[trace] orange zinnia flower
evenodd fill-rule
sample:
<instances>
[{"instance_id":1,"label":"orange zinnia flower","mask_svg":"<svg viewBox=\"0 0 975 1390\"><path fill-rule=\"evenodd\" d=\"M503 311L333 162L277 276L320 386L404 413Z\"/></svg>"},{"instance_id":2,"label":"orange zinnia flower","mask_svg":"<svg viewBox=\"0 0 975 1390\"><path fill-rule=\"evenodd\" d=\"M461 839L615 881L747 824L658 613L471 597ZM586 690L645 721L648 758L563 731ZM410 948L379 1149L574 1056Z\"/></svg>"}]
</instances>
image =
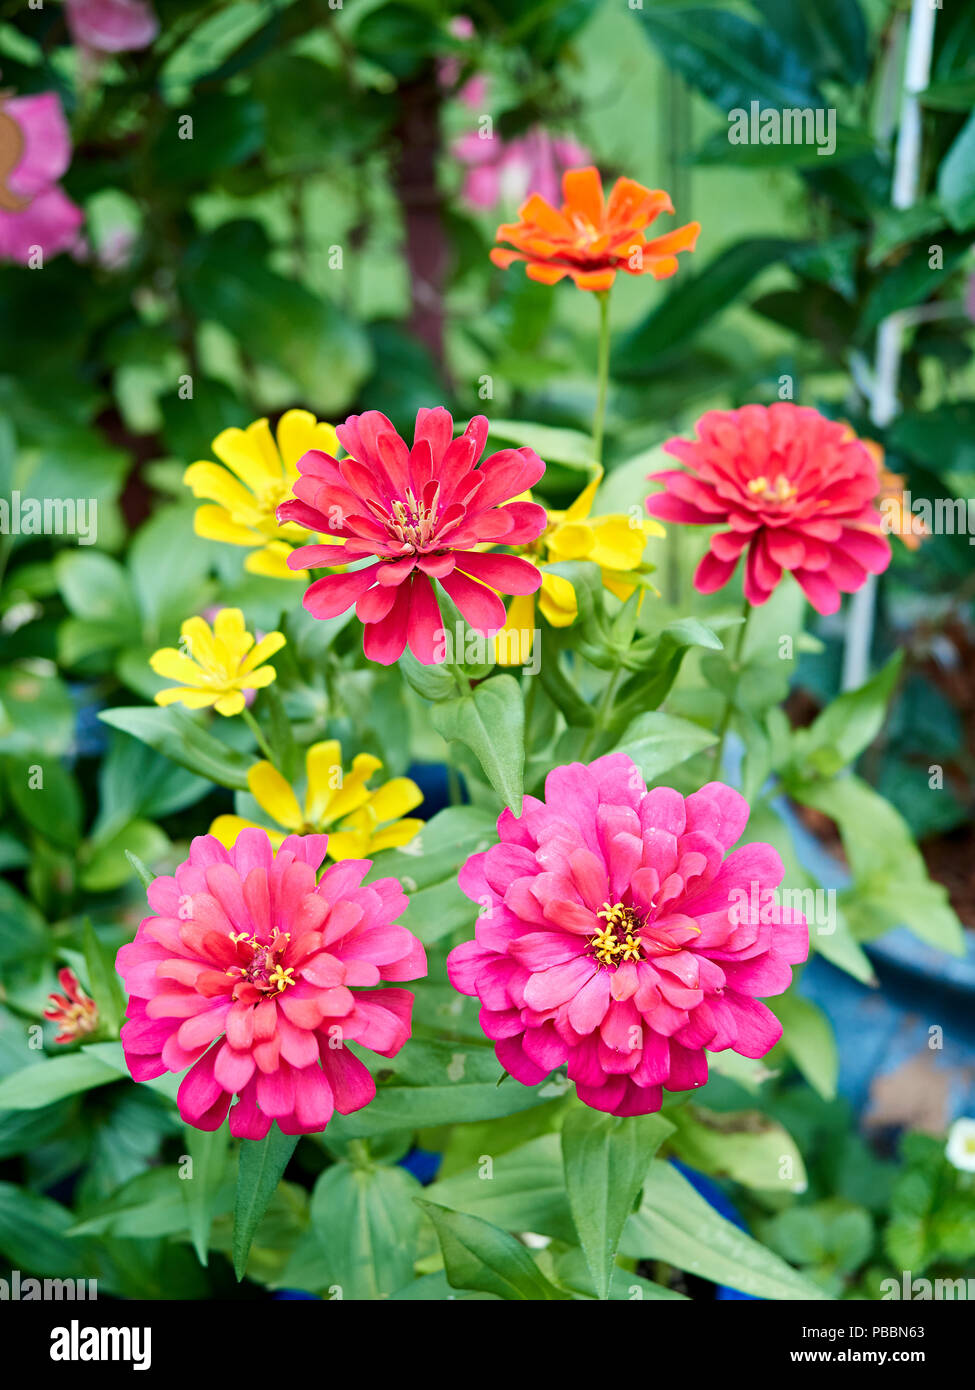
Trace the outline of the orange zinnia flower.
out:
<instances>
[{"instance_id":1,"label":"orange zinnia flower","mask_svg":"<svg viewBox=\"0 0 975 1390\"><path fill-rule=\"evenodd\" d=\"M668 278L678 270L677 251L693 250L701 227L696 221L651 240L645 239L643 230L661 213L675 211L667 192L648 189L631 179L620 178L605 201L599 171L591 166L565 172L562 183L564 203L557 211L541 194L533 194L519 209L520 222L500 225L496 237L517 249L494 247L490 253L493 263L504 269L516 261L525 261L527 277L545 284L554 284L569 274L581 290L604 291L611 287L618 269L633 274L651 274L656 279Z\"/></svg>"}]
</instances>

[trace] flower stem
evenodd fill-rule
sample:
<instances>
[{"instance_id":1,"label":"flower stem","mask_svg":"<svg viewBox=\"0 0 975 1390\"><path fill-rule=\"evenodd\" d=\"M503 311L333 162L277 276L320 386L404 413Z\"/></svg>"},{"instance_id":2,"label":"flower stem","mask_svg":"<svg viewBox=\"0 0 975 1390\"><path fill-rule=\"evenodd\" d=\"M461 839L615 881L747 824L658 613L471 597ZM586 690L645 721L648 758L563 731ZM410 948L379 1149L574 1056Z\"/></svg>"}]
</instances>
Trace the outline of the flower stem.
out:
<instances>
[{"instance_id":1,"label":"flower stem","mask_svg":"<svg viewBox=\"0 0 975 1390\"><path fill-rule=\"evenodd\" d=\"M609 373L610 351L609 310L609 290L595 292L599 305L599 335L597 365L597 399L593 427L592 444L594 461L598 464L602 465L604 425Z\"/></svg>"},{"instance_id":2,"label":"flower stem","mask_svg":"<svg viewBox=\"0 0 975 1390\"><path fill-rule=\"evenodd\" d=\"M726 740L734 707L734 695L729 695L726 701L718 733L719 737L712 764L712 779L716 780L720 774ZM736 692L740 672L740 668L746 633L751 612L751 606L746 598L743 604L742 616L743 620L739 627L738 634L731 663Z\"/></svg>"},{"instance_id":3,"label":"flower stem","mask_svg":"<svg viewBox=\"0 0 975 1390\"><path fill-rule=\"evenodd\" d=\"M265 757L272 765L276 767L276 761L268 743L256 719L246 706L241 712L242 717L252 732L259 747Z\"/></svg>"}]
</instances>

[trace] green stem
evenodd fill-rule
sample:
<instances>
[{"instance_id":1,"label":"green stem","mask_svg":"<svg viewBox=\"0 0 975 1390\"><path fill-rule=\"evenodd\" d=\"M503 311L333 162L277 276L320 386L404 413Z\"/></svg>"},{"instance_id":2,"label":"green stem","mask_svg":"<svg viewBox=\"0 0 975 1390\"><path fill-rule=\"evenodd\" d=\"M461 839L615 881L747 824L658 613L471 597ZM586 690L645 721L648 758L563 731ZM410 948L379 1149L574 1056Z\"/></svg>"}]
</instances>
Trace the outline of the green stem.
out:
<instances>
[{"instance_id":1,"label":"green stem","mask_svg":"<svg viewBox=\"0 0 975 1390\"><path fill-rule=\"evenodd\" d=\"M606 717L611 708L616 689L624 668L620 665L614 669L601 697L594 721L585 739L580 755L580 759L585 759L591 748L594 740L599 733L605 732L606 726Z\"/></svg>"},{"instance_id":2,"label":"green stem","mask_svg":"<svg viewBox=\"0 0 975 1390\"><path fill-rule=\"evenodd\" d=\"M604 424L609 375L610 349L609 311L609 290L596 292L599 305L599 336L597 366L597 399L593 427L592 445L594 461L598 464L602 464Z\"/></svg>"},{"instance_id":3,"label":"green stem","mask_svg":"<svg viewBox=\"0 0 975 1390\"><path fill-rule=\"evenodd\" d=\"M719 736L712 764L712 780L716 780L720 774L726 740L734 707L734 694L727 698L718 732ZM735 693L740 675L740 667L746 633L751 612L751 606L746 598L743 604L742 616L743 620L739 628L731 664L735 679Z\"/></svg>"},{"instance_id":4,"label":"green stem","mask_svg":"<svg viewBox=\"0 0 975 1390\"><path fill-rule=\"evenodd\" d=\"M251 730L260 749L272 766L276 766L276 761L268 743L256 719L249 709L245 706L241 713L245 722Z\"/></svg>"}]
</instances>

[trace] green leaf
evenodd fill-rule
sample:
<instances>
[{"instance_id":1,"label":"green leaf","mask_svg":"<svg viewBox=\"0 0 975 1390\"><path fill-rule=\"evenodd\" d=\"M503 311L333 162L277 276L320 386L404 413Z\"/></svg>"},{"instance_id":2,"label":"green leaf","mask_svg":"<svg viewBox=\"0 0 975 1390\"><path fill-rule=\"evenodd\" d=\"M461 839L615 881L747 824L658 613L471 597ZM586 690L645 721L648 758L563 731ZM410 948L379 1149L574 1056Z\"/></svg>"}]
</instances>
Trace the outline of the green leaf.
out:
<instances>
[{"instance_id":1,"label":"green leaf","mask_svg":"<svg viewBox=\"0 0 975 1390\"><path fill-rule=\"evenodd\" d=\"M858 0L754 0L755 7L791 52L806 65L817 78L833 77L851 84L861 80L867 75L869 60L867 27Z\"/></svg>"},{"instance_id":2,"label":"green leaf","mask_svg":"<svg viewBox=\"0 0 975 1390\"><path fill-rule=\"evenodd\" d=\"M421 1184L400 1166L357 1167L341 1160L325 1171L316 1182L310 1206L311 1220L321 1263L315 1287L340 1286L342 1299L377 1301L387 1297L412 1278L420 1226L420 1214L413 1199L422 1192Z\"/></svg>"},{"instance_id":3,"label":"green leaf","mask_svg":"<svg viewBox=\"0 0 975 1390\"><path fill-rule=\"evenodd\" d=\"M70 849L76 845L81 832L82 810L81 796L75 778L57 759L30 754L5 760L5 781L13 804L23 821L52 843Z\"/></svg>"},{"instance_id":4,"label":"green leaf","mask_svg":"<svg viewBox=\"0 0 975 1390\"><path fill-rule=\"evenodd\" d=\"M647 317L624 337L615 353L614 370L621 379L642 377L658 367L662 357L691 339L707 322L741 295L753 279L784 258L796 243L780 238L761 238L737 243L712 259L702 270L682 272L669 293Z\"/></svg>"},{"instance_id":5,"label":"green leaf","mask_svg":"<svg viewBox=\"0 0 975 1390\"><path fill-rule=\"evenodd\" d=\"M433 701L441 701L457 693L457 684L449 670L443 665L424 665L407 649L399 660L398 665L407 683L423 698Z\"/></svg>"},{"instance_id":6,"label":"green leaf","mask_svg":"<svg viewBox=\"0 0 975 1390\"><path fill-rule=\"evenodd\" d=\"M512 675L500 674L479 683L469 694L434 705L430 711L432 724L445 739L462 742L475 754L486 776L504 803L520 816L521 809L525 752L524 743L524 705L520 686Z\"/></svg>"},{"instance_id":7,"label":"green leaf","mask_svg":"<svg viewBox=\"0 0 975 1390\"><path fill-rule=\"evenodd\" d=\"M566 1189L576 1228L600 1300L608 1297L620 1236L642 1186L650 1161L664 1139L673 1132L673 1125L659 1115L620 1118L581 1107L567 1114L562 1131L562 1147Z\"/></svg>"},{"instance_id":8,"label":"green leaf","mask_svg":"<svg viewBox=\"0 0 975 1390\"><path fill-rule=\"evenodd\" d=\"M942 206L951 225L957 232L965 232L975 224L975 112L973 112L955 139L941 163L937 180L937 190Z\"/></svg>"},{"instance_id":9,"label":"green leaf","mask_svg":"<svg viewBox=\"0 0 975 1390\"><path fill-rule=\"evenodd\" d=\"M490 1167L485 1167L483 1156L468 1161L463 1170L439 1179L425 1190L427 1197L439 1205L480 1217L508 1231L532 1231L568 1243L575 1241L576 1233L568 1204L560 1138L557 1133L547 1133L521 1144L509 1152L490 1155Z\"/></svg>"},{"instance_id":10,"label":"green leaf","mask_svg":"<svg viewBox=\"0 0 975 1390\"><path fill-rule=\"evenodd\" d=\"M55 574L61 594L70 612L78 618L115 625L121 634L137 634L139 629L139 615L128 576L122 566L108 555L91 549L65 550L54 559Z\"/></svg>"},{"instance_id":11,"label":"green leaf","mask_svg":"<svg viewBox=\"0 0 975 1390\"><path fill-rule=\"evenodd\" d=\"M832 776L855 761L877 736L883 725L888 704L902 666L903 652L898 650L881 670L858 689L841 694L821 712L810 727L794 735L795 763L807 775Z\"/></svg>"},{"instance_id":12,"label":"green leaf","mask_svg":"<svg viewBox=\"0 0 975 1390\"><path fill-rule=\"evenodd\" d=\"M669 67L675 68L693 85L725 112L741 106L747 110L752 100L758 100L763 107L789 108L822 106L822 100L806 63L809 55L788 49L770 27L759 27L734 13L716 9L679 9L670 11L657 8L639 11L648 37L659 48Z\"/></svg>"},{"instance_id":13,"label":"green leaf","mask_svg":"<svg viewBox=\"0 0 975 1390\"><path fill-rule=\"evenodd\" d=\"M783 1034L780 1045L795 1063L806 1079L825 1100L832 1100L836 1094L839 1060L835 1035L827 1017L818 1007L794 990L771 1001L769 1006L783 1025Z\"/></svg>"},{"instance_id":14,"label":"green leaf","mask_svg":"<svg viewBox=\"0 0 975 1390\"><path fill-rule=\"evenodd\" d=\"M648 784L656 780L671 769L716 742L716 734L690 721L655 710L650 710L636 718L626 729L619 742L619 750L633 759Z\"/></svg>"},{"instance_id":15,"label":"green leaf","mask_svg":"<svg viewBox=\"0 0 975 1390\"><path fill-rule=\"evenodd\" d=\"M759 1111L720 1113L688 1105L675 1109L672 1116L676 1129L670 1147L683 1162L714 1177L726 1177L759 1191L797 1193L804 1191L807 1185L806 1169L796 1143L782 1126Z\"/></svg>"},{"instance_id":16,"label":"green leaf","mask_svg":"<svg viewBox=\"0 0 975 1390\"><path fill-rule=\"evenodd\" d=\"M297 1136L283 1134L275 1124L261 1141L241 1140L234 1214L233 1239L233 1263L238 1282L244 1277L251 1245L258 1226L265 1213L297 1144Z\"/></svg>"},{"instance_id":17,"label":"green leaf","mask_svg":"<svg viewBox=\"0 0 975 1390\"><path fill-rule=\"evenodd\" d=\"M664 1260L688 1272L761 1298L776 1300L822 1300L825 1296L821 1290L798 1274L793 1268L717 1213L670 1163L654 1163L645 1183L640 1209L628 1222L621 1244L622 1253L635 1258Z\"/></svg>"},{"instance_id":18,"label":"green leaf","mask_svg":"<svg viewBox=\"0 0 975 1390\"><path fill-rule=\"evenodd\" d=\"M490 424L490 438L504 441L506 447L530 447L547 463L560 463L574 466L584 471L594 467L591 435L581 431L513 420L491 418Z\"/></svg>"},{"instance_id":19,"label":"green leaf","mask_svg":"<svg viewBox=\"0 0 975 1390\"><path fill-rule=\"evenodd\" d=\"M247 772L252 760L217 739L183 710L174 708L120 707L102 711L98 717L111 726L129 734L154 748L179 765L209 780L232 789L247 791Z\"/></svg>"},{"instance_id":20,"label":"green leaf","mask_svg":"<svg viewBox=\"0 0 975 1390\"><path fill-rule=\"evenodd\" d=\"M689 1301L686 1295L665 1287L619 1266L614 1264L608 1295L609 1299L615 1301ZM554 1268L561 1284L588 1297L596 1299L598 1295L583 1251L577 1247L556 1256Z\"/></svg>"},{"instance_id":21,"label":"green leaf","mask_svg":"<svg viewBox=\"0 0 975 1390\"><path fill-rule=\"evenodd\" d=\"M111 1033L117 1033L125 1012L125 997L121 982L115 968L115 954L100 941L90 921L86 919L84 933L84 946L89 986L98 1008L100 1021Z\"/></svg>"},{"instance_id":22,"label":"green leaf","mask_svg":"<svg viewBox=\"0 0 975 1390\"><path fill-rule=\"evenodd\" d=\"M152 821L136 819L124 826L106 842L91 847L93 851L86 860L80 874L80 885L88 892L107 892L119 887L129 879L134 859L145 869L144 860L152 861L165 855L170 845L168 837Z\"/></svg>"},{"instance_id":23,"label":"green leaf","mask_svg":"<svg viewBox=\"0 0 975 1390\"><path fill-rule=\"evenodd\" d=\"M452 1287L487 1292L507 1300L557 1301L570 1299L570 1295L558 1289L543 1275L525 1247L510 1234L479 1218L447 1210L432 1203L417 1199L419 1205L431 1218L439 1241L448 1281Z\"/></svg>"},{"instance_id":24,"label":"green leaf","mask_svg":"<svg viewBox=\"0 0 975 1390\"><path fill-rule=\"evenodd\" d=\"M71 1211L52 1200L9 1182L0 1182L0 1253L11 1266L27 1271L33 1277L61 1279L85 1277L84 1245L67 1234L73 1223Z\"/></svg>"},{"instance_id":25,"label":"green leaf","mask_svg":"<svg viewBox=\"0 0 975 1390\"><path fill-rule=\"evenodd\" d=\"M203 1131L191 1126L185 1126L187 1151L192 1161L192 1176L183 1179L182 1186L188 1212L188 1224L194 1248L201 1265L207 1265L211 1225L218 1206L218 1198L224 1181L229 1145L229 1128L222 1124L216 1131Z\"/></svg>"},{"instance_id":26,"label":"green leaf","mask_svg":"<svg viewBox=\"0 0 975 1390\"><path fill-rule=\"evenodd\" d=\"M144 888L148 889L156 876L135 854L128 850L125 850L125 856L133 870L139 878L142 883Z\"/></svg>"},{"instance_id":27,"label":"green leaf","mask_svg":"<svg viewBox=\"0 0 975 1390\"><path fill-rule=\"evenodd\" d=\"M65 1097L119 1080L119 1072L85 1052L77 1052L28 1066L5 1077L0 1082L0 1109L23 1110L39 1109Z\"/></svg>"}]
</instances>

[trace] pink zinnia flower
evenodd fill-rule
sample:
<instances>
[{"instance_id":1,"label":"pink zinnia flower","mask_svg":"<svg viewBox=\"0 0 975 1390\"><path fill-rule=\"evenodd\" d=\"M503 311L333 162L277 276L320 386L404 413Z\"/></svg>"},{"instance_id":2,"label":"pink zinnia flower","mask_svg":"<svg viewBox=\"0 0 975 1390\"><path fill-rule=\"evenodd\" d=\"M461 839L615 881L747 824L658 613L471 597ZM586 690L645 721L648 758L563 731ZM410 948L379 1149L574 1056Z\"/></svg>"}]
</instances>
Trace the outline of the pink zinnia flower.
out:
<instances>
[{"instance_id":1,"label":"pink zinnia flower","mask_svg":"<svg viewBox=\"0 0 975 1390\"><path fill-rule=\"evenodd\" d=\"M43 1012L44 1017L57 1023L58 1029L54 1041L58 1044L70 1044L93 1032L98 1024L98 1009L94 1000L87 995L74 972L67 967L58 971L58 980L65 994L52 993L48 999L48 1006Z\"/></svg>"},{"instance_id":2,"label":"pink zinnia flower","mask_svg":"<svg viewBox=\"0 0 975 1390\"><path fill-rule=\"evenodd\" d=\"M144 0L64 0L68 27L74 42L96 52L112 53L138 50L150 46L159 32L159 23L151 5Z\"/></svg>"},{"instance_id":3,"label":"pink zinnia flower","mask_svg":"<svg viewBox=\"0 0 975 1390\"><path fill-rule=\"evenodd\" d=\"M482 906L473 940L456 947L447 958L450 979L458 991L481 999L480 1021L504 1069L530 1086L564 1063L583 1103L620 1116L658 1111L663 1091L700 1088L709 1077L705 1048L760 1058L778 1041L782 1026L756 996L782 993L791 982L791 965L807 958L808 933L803 917L792 918L774 903L772 891L782 878L783 864L772 846L752 843L727 854L744 830L750 808L738 791L712 782L686 799L670 788L647 790L637 768L624 753L614 753L589 764L558 767L547 776L544 802L527 796L520 819L505 809L498 822L499 844L469 858L458 879L465 894Z\"/></svg>"},{"instance_id":4,"label":"pink zinnia flower","mask_svg":"<svg viewBox=\"0 0 975 1390\"><path fill-rule=\"evenodd\" d=\"M823 615L837 611L843 593L852 593L889 564L891 553L875 503L880 487L876 462L866 447L841 424L828 420L812 408L783 402L766 407L752 404L733 411L708 411L697 423L698 440L671 438L663 448L686 465L687 471L662 471L649 477L664 484L665 490L646 499L649 515L670 521L729 527L714 534L693 579L699 592L711 593L728 583L742 554L747 552L743 593L753 606L766 602L786 571L791 571L814 607Z\"/></svg>"},{"instance_id":5,"label":"pink zinnia flower","mask_svg":"<svg viewBox=\"0 0 975 1390\"><path fill-rule=\"evenodd\" d=\"M143 919L133 942L119 949L117 966L130 994L127 1021L120 1031L128 1067L137 1082L191 1067L178 1089L178 1107L183 1120L203 1130L217 1130L230 1110L230 1131L237 1137L261 1139L275 1120L286 1134L323 1131L335 1109L344 1115L364 1107L376 1093L370 1072L344 1045L349 1039L385 1056L394 1056L410 1035L413 995L404 989L371 989L382 981L412 980L426 973L424 946L404 927L394 923L408 903L397 880L388 878L362 886L369 860L346 860L329 868L315 884L328 839L325 835L290 836L275 854L265 831L247 828L228 852L212 835L193 839L189 858L172 877L157 877L147 889L154 915Z\"/></svg>"},{"instance_id":6,"label":"pink zinnia flower","mask_svg":"<svg viewBox=\"0 0 975 1390\"><path fill-rule=\"evenodd\" d=\"M487 139L474 130L454 142L453 153L468 169L462 188L463 199L474 209L490 209L502 202L517 206L531 193L538 194L552 204L559 203L562 176L568 169L591 162L591 154L573 139L554 136L542 127L536 125L522 136L506 141L496 134Z\"/></svg>"},{"instance_id":7,"label":"pink zinnia flower","mask_svg":"<svg viewBox=\"0 0 975 1390\"><path fill-rule=\"evenodd\" d=\"M0 100L0 152L6 161L0 177L0 259L29 264L35 248L39 247L45 260L75 247L84 213L64 192L58 182L70 164L71 150L70 134L56 92Z\"/></svg>"},{"instance_id":8,"label":"pink zinnia flower","mask_svg":"<svg viewBox=\"0 0 975 1390\"><path fill-rule=\"evenodd\" d=\"M387 665L397 661L408 642L415 657L426 665L442 660L442 618L433 583L436 579L473 629L492 634L505 624L505 607L497 593L528 594L539 589L542 574L529 561L506 554L482 553L484 544L524 545L542 533L547 523L545 508L527 501L509 501L535 485L546 466L530 448L500 450L478 465L488 432L488 419L477 415L455 440L451 415L441 407L418 411L412 450L378 410L351 417L336 432L349 457L339 460L313 449L299 459L295 498L278 506L277 518L343 538L340 544L313 544L293 550L287 561L291 568L330 566L375 557L375 563L359 569L328 575L310 584L303 605L315 617L327 620L354 605L364 628L364 652L370 660Z\"/></svg>"}]
</instances>

